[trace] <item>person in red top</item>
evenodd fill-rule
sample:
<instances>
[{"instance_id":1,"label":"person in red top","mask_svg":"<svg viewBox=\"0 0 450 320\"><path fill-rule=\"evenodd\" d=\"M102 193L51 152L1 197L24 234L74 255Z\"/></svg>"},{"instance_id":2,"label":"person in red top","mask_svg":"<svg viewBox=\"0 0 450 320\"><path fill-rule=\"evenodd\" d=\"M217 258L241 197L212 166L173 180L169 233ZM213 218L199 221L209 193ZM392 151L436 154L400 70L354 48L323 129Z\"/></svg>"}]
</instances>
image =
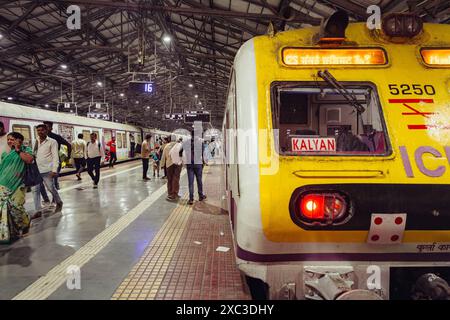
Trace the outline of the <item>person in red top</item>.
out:
<instances>
[{"instance_id":1,"label":"person in red top","mask_svg":"<svg viewBox=\"0 0 450 320\"><path fill-rule=\"evenodd\" d=\"M108 142L107 145L109 148L110 156L109 163L109 167L112 168L113 168L115 163L117 162L116 145L116 140L114 136L113 136L111 140L111 141Z\"/></svg>"}]
</instances>

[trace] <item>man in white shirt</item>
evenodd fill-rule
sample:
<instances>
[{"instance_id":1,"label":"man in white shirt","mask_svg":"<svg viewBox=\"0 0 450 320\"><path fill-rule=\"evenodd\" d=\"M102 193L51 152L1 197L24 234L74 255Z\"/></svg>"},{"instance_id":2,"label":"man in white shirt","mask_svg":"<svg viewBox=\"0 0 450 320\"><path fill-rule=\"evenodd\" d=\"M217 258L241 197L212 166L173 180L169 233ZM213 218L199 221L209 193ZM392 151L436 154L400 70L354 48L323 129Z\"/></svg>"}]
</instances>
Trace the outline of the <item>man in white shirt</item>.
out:
<instances>
[{"instance_id":1,"label":"man in white shirt","mask_svg":"<svg viewBox=\"0 0 450 320\"><path fill-rule=\"evenodd\" d=\"M169 190L169 194L166 199L170 201L174 201L180 198L178 194L180 186L180 176L182 168L183 161L182 156L182 142L178 140L168 151L168 155L169 161L166 160L168 182L168 186L170 186ZM172 141L176 141L176 140L172 137Z\"/></svg>"},{"instance_id":2,"label":"man in white shirt","mask_svg":"<svg viewBox=\"0 0 450 320\"><path fill-rule=\"evenodd\" d=\"M1 156L6 150L6 152L10 150L9 149L7 142L7 135L3 122L0 121L0 164L1 162Z\"/></svg>"},{"instance_id":3,"label":"man in white shirt","mask_svg":"<svg viewBox=\"0 0 450 320\"><path fill-rule=\"evenodd\" d=\"M48 130L46 126L44 124L36 126L38 138L34 150L36 159L36 163L42 176L45 187L49 190L53 197L53 200L56 204L55 213L60 212L62 209L63 203L54 184L54 177L58 175L59 159L58 145L57 141L47 136ZM40 185L38 185L33 188L34 201L36 212L32 218L36 218L42 215Z\"/></svg>"},{"instance_id":4,"label":"man in white shirt","mask_svg":"<svg viewBox=\"0 0 450 320\"><path fill-rule=\"evenodd\" d=\"M83 134L81 133L79 134L78 135L78 139L74 140L71 145L72 147L72 155L77 172L76 177L77 175L78 181L82 180L81 175L83 171L86 164L86 143L83 139Z\"/></svg>"},{"instance_id":5,"label":"man in white shirt","mask_svg":"<svg viewBox=\"0 0 450 320\"><path fill-rule=\"evenodd\" d=\"M102 160L105 156L103 148L100 142L97 141L97 133L91 133L90 137L91 141L87 143L87 167L88 173L92 179L94 183L93 189L97 189L100 178L100 168ZM95 176L93 171L95 170Z\"/></svg>"}]
</instances>

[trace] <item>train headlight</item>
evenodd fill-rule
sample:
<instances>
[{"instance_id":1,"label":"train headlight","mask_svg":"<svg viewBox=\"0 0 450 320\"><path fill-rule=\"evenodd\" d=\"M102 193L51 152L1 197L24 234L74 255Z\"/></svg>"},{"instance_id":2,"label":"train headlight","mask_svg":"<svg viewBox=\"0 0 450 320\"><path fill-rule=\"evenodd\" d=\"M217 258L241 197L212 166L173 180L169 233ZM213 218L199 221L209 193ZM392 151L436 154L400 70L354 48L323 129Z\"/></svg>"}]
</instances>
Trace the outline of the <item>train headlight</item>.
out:
<instances>
[{"instance_id":1,"label":"train headlight","mask_svg":"<svg viewBox=\"0 0 450 320\"><path fill-rule=\"evenodd\" d=\"M343 220L347 215L348 209L347 211L348 206L344 196L338 193L309 193L300 197L299 206L300 219L304 222L309 223L319 222L325 224L332 224Z\"/></svg>"},{"instance_id":2,"label":"train headlight","mask_svg":"<svg viewBox=\"0 0 450 320\"><path fill-rule=\"evenodd\" d=\"M384 17L382 23L382 27L383 31L387 36L392 37L402 37L411 38L416 36L422 31L423 27L423 23L420 17L414 14L408 13L392 13Z\"/></svg>"}]
</instances>

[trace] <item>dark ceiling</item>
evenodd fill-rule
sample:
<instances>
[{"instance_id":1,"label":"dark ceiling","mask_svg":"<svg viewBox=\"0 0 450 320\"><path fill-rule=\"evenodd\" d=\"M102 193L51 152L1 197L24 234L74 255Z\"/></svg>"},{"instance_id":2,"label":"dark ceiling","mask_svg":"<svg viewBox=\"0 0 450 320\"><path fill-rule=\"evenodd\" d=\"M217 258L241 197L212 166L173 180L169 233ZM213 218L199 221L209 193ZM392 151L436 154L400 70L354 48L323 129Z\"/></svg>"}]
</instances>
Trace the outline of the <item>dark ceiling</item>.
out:
<instances>
[{"instance_id":1,"label":"dark ceiling","mask_svg":"<svg viewBox=\"0 0 450 320\"><path fill-rule=\"evenodd\" d=\"M374 3L381 7L382 13L412 11L422 16L426 22L450 23L450 0L401 1L397 0L357 1L339 0L183 0L109 1L105 0L13 1L0 1L0 99L7 100L9 96L12 102L56 110L58 102L76 101L79 114L84 115L88 112L91 102L107 102L116 120L169 130L180 125L171 121L162 121L162 114L180 112L187 109L212 111L212 124L217 127L221 124L230 70L235 53L244 42L254 36L266 33L270 21L280 30L303 27L320 24L321 18L326 17L339 8L349 12L353 21L364 21L367 17L366 8ZM149 96L132 94L127 91L129 80L153 80L156 86L156 94ZM75 4L81 8L81 30L70 30L67 26L67 7ZM163 40L165 36L171 36L170 43Z\"/></svg>"}]
</instances>

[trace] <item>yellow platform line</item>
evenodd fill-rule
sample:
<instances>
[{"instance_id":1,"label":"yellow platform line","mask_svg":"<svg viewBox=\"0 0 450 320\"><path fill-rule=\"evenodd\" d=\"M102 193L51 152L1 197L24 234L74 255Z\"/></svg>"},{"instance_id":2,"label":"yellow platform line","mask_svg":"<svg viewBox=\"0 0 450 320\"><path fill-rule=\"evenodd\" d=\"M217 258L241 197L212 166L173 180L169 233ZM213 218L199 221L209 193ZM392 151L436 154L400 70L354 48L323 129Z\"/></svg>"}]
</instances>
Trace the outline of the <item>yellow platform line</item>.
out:
<instances>
[{"instance_id":1,"label":"yellow platform line","mask_svg":"<svg viewBox=\"0 0 450 320\"><path fill-rule=\"evenodd\" d=\"M137 264L133 267L128 275L119 286L113 295L111 300L144 300L154 300L166 274L173 256L191 215L194 209L187 204L188 192L186 192L175 209L172 212L168 219L161 228Z\"/></svg>"},{"instance_id":2,"label":"yellow platform line","mask_svg":"<svg viewBox=\"0 0 450 320\"><path fill-rule=\"evenodd\" d=\"M116 222L95 237L82 247L79 250L49 271L46 275L40 278L13 298L13 300L41 300L46 299L62 285L67 281L68 277L67 271L70 266L76 266L80 268L101 251L104 247L143 213L166 192L166 185L163 185ZM187 172L183 171L182 176Z\"/></svg>"}]
</instances>

